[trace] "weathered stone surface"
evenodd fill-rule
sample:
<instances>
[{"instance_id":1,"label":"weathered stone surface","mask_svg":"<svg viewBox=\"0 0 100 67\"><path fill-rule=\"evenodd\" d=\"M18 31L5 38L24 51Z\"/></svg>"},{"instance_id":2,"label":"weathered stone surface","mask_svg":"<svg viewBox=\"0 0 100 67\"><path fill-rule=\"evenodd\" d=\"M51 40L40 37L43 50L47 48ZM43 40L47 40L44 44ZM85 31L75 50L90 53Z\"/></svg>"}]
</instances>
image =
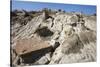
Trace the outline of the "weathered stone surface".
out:
<instances>
[{"instance_id":1,"label":"weathered stone surface","mask_svg":"<svg viewBox=\"0 0 100 67\"><path fill-rule=\"evenodd\" d=\"M34 51L41 50L42 49L51 47L52 48L50 44L47 42L34 38L32 39L22 39L17 41L15 48L16 53L19 55L28 53ZM49 50L50 50L50 49L49 48Z\"/></svg>"},{"instance_id":2,"label":"weathered stone surface","mask_svg":"<svg viewBox=\"0 0 100 67\"><path fill-rule=\"evenodd\" d=\"M11 36L12 42L11 40L12 53L11 53L12 55L13 65L27 65L44 64L49 64L70 63L96 61L96 16L91 16L85 15L81 13L69 13L61 11L54 11L46 9L48 12L46 13L43 11L31 12L23 11L22 12L18 11L13 12L12 15L13 18L11 20L11 27L12 33L11 31Z\"/></svg>"},{"instance_id":3,"label":"weathered stone surface","mask_svg":"<svg viewBox=\"0 0 100 67\"><path fill-rule=\"evenodd\" d=\"M88 16L84 18L85 22L85 26L91 29L92 30L96 31L97 26L96 23L97 25L96 20L97 22L96 16Z\"/></svg>"},{"instance_id":4,"label":"weathered stone surface","mask_svg":"<svg viewBox=\"0 0 100 67\"><path fill-rule=\"evenodd\" d=\"M89 62L94 61L92 62L96 61L95 55L96 56L95 50L96 52L95 48L96 50L95 43L91 43L87 45L86 46L85 44L83 49L81 49L81 53L73 53L75 54L72 53L68 55L63 55L63 56L60 61L59 63L72 63L83 62L87 62L91 61ZM66 60L67 60L67 61L66 62Z\"/></svg>"},{"instance_id":5,"label":"weathered stone surface","mask_svg":"<svg viewBox=\"0 0 100 67\"><path fill-rule=\"evenodd\" d=\"M96 33L92 31L83 31L85 32L80 32L79 35L80 39L83 44L87 44L92 42L96 42Z\"/></svg>"},{"instance_id":6,"label":"weathered stone surface","mask_svg":"<svg viewBox=\"0 0 100 67\"><path fill-rule=\"evenodd\" d=\"M67 23L68 24L72 24L77 23L79 19L76 15L72 15L72 16L68 18Z\"/></svg>"}]
</instances>

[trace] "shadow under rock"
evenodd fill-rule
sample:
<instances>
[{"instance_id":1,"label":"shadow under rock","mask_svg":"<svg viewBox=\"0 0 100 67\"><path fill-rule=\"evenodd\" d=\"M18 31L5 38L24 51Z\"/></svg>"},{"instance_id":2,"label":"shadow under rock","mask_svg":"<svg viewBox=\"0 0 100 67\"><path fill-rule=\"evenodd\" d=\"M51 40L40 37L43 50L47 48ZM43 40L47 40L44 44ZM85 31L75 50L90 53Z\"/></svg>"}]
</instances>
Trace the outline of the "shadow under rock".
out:
<instances>
[{"instance_id":1,"label":"shadow under rock","mask_svg":"<svg viewBox=\"0 0 100 67\"><path fill-rule=\"evenodd\" d=\"M24 54L20 56L23 60L23 63L26 64L34 64L34 62L38 60L47 53L50 52L54 51L53 50L52 46L38 50L30 52L31 53Z\"/></svg>"},{"instance_id":2,"label":"shadow under rock","mask_svg":"<svg viewBox=\"0 0 100 67\"><path fill-rule=\"evenodd\" d=\"M39 36L44 37L52 36L54 33L47 28L49 27L45 27L37 29L35 33L37 33Z\"/></svg>"}]
</instances>

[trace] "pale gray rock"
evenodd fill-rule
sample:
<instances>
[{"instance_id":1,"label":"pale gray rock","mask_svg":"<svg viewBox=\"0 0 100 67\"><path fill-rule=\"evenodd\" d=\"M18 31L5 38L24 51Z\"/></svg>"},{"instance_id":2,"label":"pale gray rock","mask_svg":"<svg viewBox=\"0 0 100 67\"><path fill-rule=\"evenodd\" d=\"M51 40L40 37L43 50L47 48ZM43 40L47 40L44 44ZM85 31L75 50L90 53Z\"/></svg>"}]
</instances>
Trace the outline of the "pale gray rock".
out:
<instances>
[{"instance_id":1,"label":"pale gray rock","mask_svg":"<svg viewBox=\"0 0 100 67\"><path fill-rule=\"evenodd\" d=\"M85 15L81 13L73 12L72 13L53 11L51 10L46 13L42 11L38 11L34 13L34 12L32 13L24 11L20 12L21 11L17 11L13 12L13 13L11 21L11 31L12 29L11 36L11 40L12 38L11 45L11 46L14 50L15 48L16 53L20 55L15 55L13 51L12 50L13 65L17 65L18 66L22 65L22 66L26 65L26 66L38 64L40 65L43 64L62 64L69 63L86 62L92 62L96 61L96 16L91 16ZM37 58L37 54L44 54ZM18 63L18 59L22 58L21 59L19 64L16 63ZM39 50L43 50L42 52L38 53ZM50 49L48 48L50 45ZM32 60L32 63L28 63L31 62ZM37 53L35 52L36 50L37 52ZM32 59L35 58L36 57L36 59ZM33 39L36 38L38 39ZM19 46L18 44L19 41ZM32 52L33 54L30 53ZM36 56L32 56L35 55L36 55ZM31 60L26 60L29 59ZM37 43L37 47L36 45ZM47 50L44 50L45 49ZM26 53L28 54L25 54ZM18 57L19 56L21 57Z\"/></svg>"},{"instance_id":2,"label":"pale gray rock","mask_svg":"<svg viewBox=\"0 0 100 67\"><path fill-rule=\"evenodd\" d=\"M96 31L97 23L96 24L97 19L96 21L96 16L89 16L84 18L85 20L85 26L91 29L91 30Z\"/></svg>"}]
</instances>

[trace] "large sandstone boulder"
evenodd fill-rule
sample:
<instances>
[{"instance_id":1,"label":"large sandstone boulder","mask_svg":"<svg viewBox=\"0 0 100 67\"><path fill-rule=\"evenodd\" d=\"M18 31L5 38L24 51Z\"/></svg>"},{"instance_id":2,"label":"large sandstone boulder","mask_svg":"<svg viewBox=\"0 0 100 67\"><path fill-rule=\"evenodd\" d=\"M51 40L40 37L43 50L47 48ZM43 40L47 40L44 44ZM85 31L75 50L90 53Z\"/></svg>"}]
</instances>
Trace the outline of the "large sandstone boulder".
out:
<instances>
[{"instance_id":1,"label":"large sandstone boulder","mask_svg":"<svg viewBox=\"0 0 100 67\"><path fill-rule=\"evenodd\" d=\"M43 64L39 62L44 62L44 63L48 62L48 60L44 60L43 58L45 58L45 59L48 58L44 55L52 51L54 49L52 47L48 42L40 40L36 38L32 38L34 39L22 39L18 40L16 44L15 49L14 49L18 57L19 56L21 58L20 63L24 63L29 64L27 63L31 64L30 63L32 64L37 60L39 59L40 57L41 59L42 60L36 61L40 64ZM41 57L43 56L43 57L42 59ZM17 58L16 60L18 60ZM49 55L50 55L50 54L49 53ZM49 59L50 59L50 58L49 57ZM21 62L21 60L22 60L22 61Z\"/></svg>"},{"instance_id":2,"label":"large sandstone boulder","mask_svg":"<svg viewBox=\"0 0 100 67\"><path fill-rule=\"evenodd\" d=\"M42 49L51 47L51 45L47 42L34 38L35 39L22 39L17 41L15 48L16 53L19 55L28 53L34 51L41 50Z\"/></svg>"}]
</instances>

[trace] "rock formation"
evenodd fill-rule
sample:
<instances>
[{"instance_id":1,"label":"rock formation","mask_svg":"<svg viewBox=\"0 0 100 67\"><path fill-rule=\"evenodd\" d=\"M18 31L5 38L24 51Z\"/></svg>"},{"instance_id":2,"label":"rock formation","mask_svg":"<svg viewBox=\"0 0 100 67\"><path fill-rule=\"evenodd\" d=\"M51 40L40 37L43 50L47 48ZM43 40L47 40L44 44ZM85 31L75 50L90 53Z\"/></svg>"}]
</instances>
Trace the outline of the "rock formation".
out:
<instances>
[{"instance_id":1,"label":"rock formation","mask_svg":"<svg viewBox=\"0 0 100 67\"><path fill-rule=\"evenodd\" d=\"M71 13L60 11L56 11L45 9L44 10L38 11L30 11L20 10L22 11L16 10L11 12L11 65L14 66L18 66L22 65L23 66L28 65L53 64L63 64L68 63L87 62L92 62L96 61L96 16L94 15L87 15L80 13Z\"/></svg>"}]
</instances>

